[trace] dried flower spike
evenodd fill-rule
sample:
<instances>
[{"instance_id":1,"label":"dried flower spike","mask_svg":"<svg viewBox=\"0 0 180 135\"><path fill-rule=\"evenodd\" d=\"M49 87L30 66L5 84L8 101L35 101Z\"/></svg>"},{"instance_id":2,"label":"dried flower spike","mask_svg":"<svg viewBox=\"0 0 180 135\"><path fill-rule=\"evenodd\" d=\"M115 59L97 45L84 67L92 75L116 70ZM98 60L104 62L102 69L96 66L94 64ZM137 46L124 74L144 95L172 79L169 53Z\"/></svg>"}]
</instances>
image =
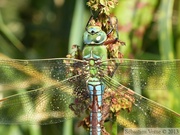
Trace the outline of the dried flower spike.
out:
<instances>
[{"instance_id":1,"label":"dried flower spike","mask_svg":"<svg viewBox=\"0 0 180 135\"><path fill-rule=\"evenodd\" d=\"M91 10L100 12L98 13L100 14L104 14L109 15L110 14L110 10L113 8L116 8L114 7L118 4L118 0L89 0L87 3L87 4L91 9Z\"/></svg>"}]
</instances>

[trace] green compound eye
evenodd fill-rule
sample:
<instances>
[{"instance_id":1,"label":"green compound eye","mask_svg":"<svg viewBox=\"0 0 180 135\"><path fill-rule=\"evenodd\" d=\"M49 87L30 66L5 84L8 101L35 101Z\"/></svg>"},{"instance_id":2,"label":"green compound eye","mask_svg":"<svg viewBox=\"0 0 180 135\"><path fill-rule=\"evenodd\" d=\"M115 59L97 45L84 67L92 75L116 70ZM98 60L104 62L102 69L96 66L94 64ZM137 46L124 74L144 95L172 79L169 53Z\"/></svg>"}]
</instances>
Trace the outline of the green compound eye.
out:
<instances>
[{"instance_id":1,"label":"green compound eye","mask_svg":"<svg viewBox=\"0 0 180 135\"><path fill-rule=\"evenodd\" d=\"M87 32L93 35L94 34L98 33L98 32L102 31L100 27L98 26L90 26L87 28Z\"/></svg>"},{"instance_id":2,"label":"green compound eye","mask_svg":"<svg viewBox=\"0 0 180 135\"><path fill-rule=\"evenodd\" d=\"M102 30L99 26L90 26L88 27L87 28L87 29L84 33L83 40L84 38L84 44L90 44L88 45L93 44L102 44L107 38L107 36L105 32L103 31Z\"/></svg>"}]
</instances>

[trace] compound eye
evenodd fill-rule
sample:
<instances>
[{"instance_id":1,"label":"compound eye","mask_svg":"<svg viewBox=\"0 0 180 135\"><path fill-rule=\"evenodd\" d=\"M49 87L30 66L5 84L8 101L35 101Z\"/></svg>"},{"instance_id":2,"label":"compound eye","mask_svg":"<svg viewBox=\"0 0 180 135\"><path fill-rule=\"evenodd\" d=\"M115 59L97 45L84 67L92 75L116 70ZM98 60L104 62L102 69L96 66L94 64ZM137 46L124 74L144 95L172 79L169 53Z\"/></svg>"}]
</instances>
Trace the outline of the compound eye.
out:
<instances>
[{"instance_id":1,"label":"compound eye","mask_svg":"<svg viewBox=\"0 0 180 135\"><path fill-rule=\"evenodd\" d=\"M100 35L96 37L96 40L99 41L101 40L101 36Z\"/></svg>"}]
</instances>

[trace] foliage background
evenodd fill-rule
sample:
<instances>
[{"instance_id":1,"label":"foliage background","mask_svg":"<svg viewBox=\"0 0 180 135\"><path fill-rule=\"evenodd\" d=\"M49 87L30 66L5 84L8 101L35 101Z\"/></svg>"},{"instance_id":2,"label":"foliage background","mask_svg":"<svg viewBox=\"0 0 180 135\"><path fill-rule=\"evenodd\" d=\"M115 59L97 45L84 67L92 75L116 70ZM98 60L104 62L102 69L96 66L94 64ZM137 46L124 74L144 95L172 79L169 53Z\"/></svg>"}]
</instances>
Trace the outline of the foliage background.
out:
<instances>
[{"instance_id":1,"label":"foliage background","mask_svg":"<svg viewBox=\"0 0 180 135\"><path fill-rule=\"evenodd\" d=\"M73 44L83 45L82 40L82 35L87 21L90 15L89 10L86 5L86 0L0 0L0 58L9 57L19 59L32 59L61 57L65 57ZM152 59L180 59L180 0L119 0L119 5L111 12L119 19L119 27L120 39L126 43L126 46L121 47L121 51L124 55L125 58ZM70 127L74 127L71 121L54 125L40 126L36 125L32 126L25 125L15 126L0 126L0 134L7 135L55 135L60 134L67 135L72 133L68 133ZM179 112L180 112L179 108L172 105L170 108ZM77 123L73 123L77 128Z\"/></svg>"}]
</instances>

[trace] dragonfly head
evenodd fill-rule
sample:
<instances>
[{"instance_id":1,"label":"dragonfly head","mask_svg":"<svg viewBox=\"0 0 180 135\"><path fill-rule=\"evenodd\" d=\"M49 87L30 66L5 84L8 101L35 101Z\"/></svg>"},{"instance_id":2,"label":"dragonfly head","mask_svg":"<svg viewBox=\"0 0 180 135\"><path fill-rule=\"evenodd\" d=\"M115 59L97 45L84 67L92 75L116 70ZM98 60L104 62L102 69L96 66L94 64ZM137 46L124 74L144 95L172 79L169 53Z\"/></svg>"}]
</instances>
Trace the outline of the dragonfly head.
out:
<instances>
[{"instance_id":1,"label":"dragonfly head","mask_svg":"<svg viewBox=\"0 0 180 135\"><path fill-rule=\"evenodd\" d=\"M86 28L86 32L85 30L83 38L85 44L90 45L94 44L98 44L100 45L107 39L107 35L106 34L101 28L102 27L96 26L89 26Z\"/></svg>"}]
</instances>

